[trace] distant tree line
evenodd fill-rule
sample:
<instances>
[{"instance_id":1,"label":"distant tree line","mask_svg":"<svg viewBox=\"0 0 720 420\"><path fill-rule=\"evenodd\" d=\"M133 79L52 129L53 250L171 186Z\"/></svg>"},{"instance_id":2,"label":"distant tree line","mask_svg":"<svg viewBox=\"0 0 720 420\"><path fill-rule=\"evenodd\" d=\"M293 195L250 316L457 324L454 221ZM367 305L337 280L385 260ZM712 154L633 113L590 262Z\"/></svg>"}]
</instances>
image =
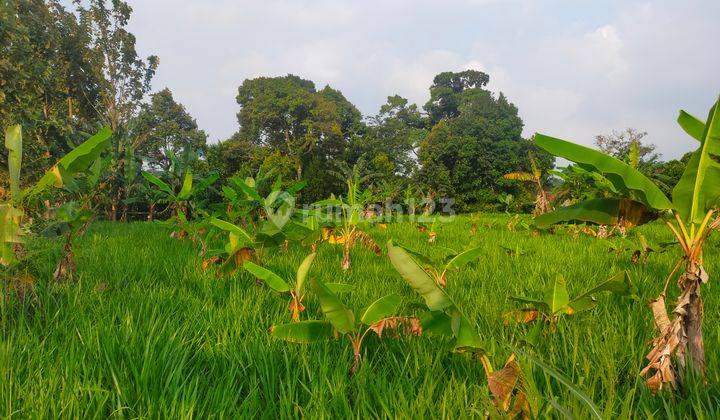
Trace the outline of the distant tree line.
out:
<instances>
[{"instance_id":1,"label":"distant tree line","mask_svg":"<svg viewBox=\"0 0 720 420\"><path fill-rule=\"evenodd\" d=\"M506 209L500 197L514 196L514 210L531 211L536 194L531 187L502 178L505 173L531 170L529 156L533 157L551 187L568 181L551 173L555 160L522 136L523 124L516 106L503 94L488 91L489 75L477 70L438 73L429 87L430 99L421 108L398 95L389 96L376 115L364 116L340 91L329 86L319 89L312 81L293 75L247 79L238 87L238 130L230 138L210 145L207 135L167 88L151 94L150 85L160 59L154 56L139 58L135 48L135 37L126 29L132 10L123 0L76 1L71 11L56 0L5 0L0 5L0 125L22 124L25 134L24 180L31 182L60 157L102 125L111 126L113 137L99 205L111 220L143 217L155 203L141 171L150 170L169 183L181 182L177 166L190 168L200 177L217 172L221 184L230 177L271 172L289 184L304 179L307 183L300 196L301 202L313 202L344 191L343 180L334 175L340 168L357 167L366 177L377 202L410 197L430 199L453 197L457 211ZM637 132L626 132L620 140L608 137L597 142L619 158L628 159L632 142L642 145L639 169L654 174L671 189L685 165L680 161L662 163ZM579 178L585 188L593 188L593 180ZM210 197L218 191L210 188L204 193Z\"/></svg>"}]
</instances>

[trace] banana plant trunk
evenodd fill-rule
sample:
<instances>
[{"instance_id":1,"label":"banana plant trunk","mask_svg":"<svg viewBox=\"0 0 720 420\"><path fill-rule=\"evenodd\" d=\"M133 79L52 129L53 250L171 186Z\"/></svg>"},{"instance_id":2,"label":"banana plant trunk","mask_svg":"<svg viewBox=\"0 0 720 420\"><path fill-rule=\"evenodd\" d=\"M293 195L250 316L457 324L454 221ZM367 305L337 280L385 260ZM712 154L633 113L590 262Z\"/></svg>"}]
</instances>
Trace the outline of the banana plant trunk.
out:
<instances>
[{"instance_id":1,"label":"banana plant trunk","mask_svg":"<svg viewBox=\"0 0 720 420\"><path fill-rule=\"evenodd\" d=\"M359 368L361 361L361 353L362 337L359 333L358 335L352 338L351 339L353 354L354 355L353 362L350 372L350 376L352 376L356 373Z\"/></svg>"},{"instance_id":2,"label":"banana plant trunk","mask_svg":"<svg viewBox=\"0 0 720 420\"><path fill-rule=\"evenodd\" d=\"M349 237L344 240L345 241L343 245L343 258L341 264L341 268L344 272L345 271L349 270L351 267L350 252L351 242Z\"/></svg>"},{"instance_id":3,"label":"banana plant trunk","mask_svg":"<svg viewBox=\"0 0 720 420\"><path fill-rule=\"evenodd\" d=\"M655 323L660 333L653 341L653 347L646 357L650 363L641 371L641 376L649 376L646 382L653 393L663 388L666 383L675 388L682 384L683 376L679 373L686 370L688 362L693 370L703 378L705 374L705 360L704 343L702 334L703 304L700 290L702 284L708 282L707 274L699 262L691 260L687 263L685 271L678 280L678 285L681 293L673 310L673 320L669 319L665 305L665 293L661 294L650 306L653 312ZM677 362L677 366L672 365Z\"/></svg>"},{"instance_id":4,"label":"banana plant trunk","mask_svg":"<svg viewBox=\"0 0 720 420\"><path fill-rule=\"evenodd\" d=\"M76 269L76 265L74 259L74 254L72 248L72 235L67 235L65 243L63 247L63 255L61 259L58 263L54 272L53 276L54 280L59 281L69 278L75 273Z\"/></svg>"},{"instance_id":5,"label":"banana plant trunk","mask_svg":"<svg viewBox=\"0 0 720 420\"><path fill-rule=\"evenodd\" d=\"M679 278L679 287L683 289L673 313L682 319L683 329L687 338L687 352L694 369L702 375L705 371L705 358L704 343L702 333L703 307L703 303L700 289L702 284L707 281L707 276L701 265L694 262L689 263L685 273ZM680 358L681 365L686 361Z\"/></svg>"}]
</instances>

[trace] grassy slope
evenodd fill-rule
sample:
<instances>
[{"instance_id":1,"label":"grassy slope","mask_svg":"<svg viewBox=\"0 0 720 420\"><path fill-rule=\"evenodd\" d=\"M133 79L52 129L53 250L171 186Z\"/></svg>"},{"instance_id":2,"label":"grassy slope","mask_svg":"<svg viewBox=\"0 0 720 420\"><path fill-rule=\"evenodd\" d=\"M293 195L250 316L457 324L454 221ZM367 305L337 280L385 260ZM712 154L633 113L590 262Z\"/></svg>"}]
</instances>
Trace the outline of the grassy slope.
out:
<instances>
[{"instance_id":1,"label":"grassy slope","mask_svg":"<svg viewBox=\"0 0 720 420\"><path fill-rule=\"evenodd\" d=\"M463 418L481 416L491 403L481 365L463 355L448 353L442 343L429 337L367 342L363 367L354 378L347 377L352 359L348 343L340 341L304 346L275 341L266 333L269 325L288 321L287 301L242 274L222 280L202 270L195 246L169 238L163 226L141 223L121 224L97 223L77 244L79 280L73 284L38 289L38 300L23 310L2 306L0 352L0 416L39 417L157 417L260 416L268 418L300 416L361 418L395 416ZM501 313L513 307L506 296L539 290L559 273L564 273L572 295L620 270L629 269L639 289L640 302L612 296L600 296L600 306L590 313L564 320L554 333L548 333L535 353L571 377L611 417L720 417L720 344L717 246L718 238L712 240L705 259L711 282L705 286L705 336L709 376L709 387L690 396L650 396L638 375L653 332L647 302L658 294L677 254L653 254L645 267L629 264L629 255L608 254L606 245L586 235L576 239L566 235L531 237L529 232L508 232L502 222L494 227L482 227L474 237L469 236L469 220L463 218L442 226L432 253L442 254L440 247L484 246L484 257L463 272L450 274L448 290L486 336L494 364L500 365L509 353L502 343L518 341L526 327L503 325ZM408 304L419 301L391 267L387 259L356 249L350 274L339 272L340 249L324 244L310 274L323 280L355 284L355 291L345 296L347 303L358 308L387 293L399 292ZM571 412L585 418L584 408L570 393L535 369L532 381L546 401L551 398ZM415 248L428 248L425 237L408 224L398 224L372 234L382 243L391 238ZM291 248L287 254L267 255L267 264L289 277L307 251ZM50 278L56 255L40 254L36 259L40 278ZM642 228L652 242L669 239L660 225ZM510 257L498 244L527 251L526 255ZM306 315L318 317L319 307L311 296ZM110 287L106 292L96 290L102 282Z\"/></svg>"}]
</instances>

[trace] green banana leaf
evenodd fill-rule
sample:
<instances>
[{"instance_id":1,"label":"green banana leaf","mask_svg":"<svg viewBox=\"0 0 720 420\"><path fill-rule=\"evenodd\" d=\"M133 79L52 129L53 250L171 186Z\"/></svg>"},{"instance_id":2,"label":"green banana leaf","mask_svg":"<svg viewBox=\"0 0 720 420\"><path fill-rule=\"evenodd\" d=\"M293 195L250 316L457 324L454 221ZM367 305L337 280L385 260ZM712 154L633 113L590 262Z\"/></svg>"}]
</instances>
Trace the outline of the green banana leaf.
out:
<instances>
[{"instance_id":1,"label":"green banana leaf","mask_svg":"<svg viewBox=\"0 0 720 420\"><path fill-rule=\"evenodd\" d=\"M263 280L269 287L278 292L289 292L290 287L280 276L273 272L250 261L245 261L243 264L243 268L259 279Z\"/></svg>"},{"instance_id":2,"label":"green banana leaf","mask_svg":"<svg viewBox=\"0 0 720 420\"><path fill-rule=\"evenodd\" d=\"M301 297L304 286L304 284L312 264L317 254L315 253L311 253L306 257L300 265L297 271L296 276L296 294Z\"/></svg>"},{"instance_id":3,"label":"green banana leaf","mask_svg":"<svg viewBox=\"0 0 720 420\"><path fill-rule=\"evenodd\" d=\"M213 218L209 220L211 224L216 227L226 231L236 236L239 241L246 243L252 243L253 239L251 235L241 228L233 224L216 218Z\"/></svg>"},{"instance_id":4,"label":"green banana leaf","mask_svg":"<svg viewBox=\"0 0 720 420\"><path fill-rule=\"evenodd\" d=\"M431 313L444 312L449 315L452 335L455 339L455 349L461 349L466 350L471 349L480 350L484 348L480 337L477 332L475 327L464 315L451 299L404 249L398 246L394 246L391 239L387 244L389 257L393 266L413 289L423 298ZM440 329L443 323L434 323Z\"/></svg>"},{"instance_id":5,"label":"green banana leaf","mask_svg":"<svg viewBox=\"0 0 720 420\"><path fill-rule=\"evenodd\" d=\"M703 135L705 131L705 123L697 118L688 113L681 109L677 121L683 130L694 139L701 142L703 141Z\"/></svg>"},{"instance_id":6,"label":"green banana leaf","mask_svg":"<svg viewBox=\"0 0 720 420\"><path fill-rule=\"evenodd\" d=\"M550 287L544 292L544 301L552 315L561 311L566 310L567 306L570 302L570 300L565 281L562 277L557 277Z\"/></svg>"},{"instance_id":7,"label":"green banana leaf","mask_svg":"<svg viewBox=\"0 0 720 420\"><path fill-rule=\"evenodd\" d=\"M339 298L333 293L319 280L312 278L310 284L312 289L318 297L321 306L321 310L328 320L336 330L343 334L356 331L355 317L353 312L341 302Z\"/></svg>"},{"instance_id":8,"label":"green banana leaf","mask_svg":"<svg viewBox=\"0 0 720 420\"><path fill-rule=\"evenodd\" d=\"M542 229L561 222L589 222L604 225L614 225L622 221L629 226L640 225L656 219L656 213L649 211L647 207L639 202L628 199L614 198L601 198L584 201L570 206L559 208L551 212L538 216L534 221L535 226Z\"/></svg>"},{"instance_id":9,"label":"green banana leaf","mask_svg":"<svg viewBox=\"0 0 720 420\"><path fill-rule=\"evenodd\" d=\"M624 296L633 295L636 293L636 288L632 283L628 271L623 271L618 273L594 287L581 294L573 299L573 302L592 296L594 294L601 292L609 292Z\"/></svg>"},{"instance_id":10,"label":"green banana leaf","mask_svg":"<svg viewBox=\"0 0 720 420\"><path fill-rule=\"evenodd\" d=\"M142 176L150 183L158 187L161 191L165 192L168 196L174 198L175 194L171 187L166 183L154 175L148 172L143 171Z\"/></svg>"},{"instance_id":11,"label":"green banana leaf","mask_svg":"<svg viewBox=\"0 0 720 420\"><path fill-rule=\"evenodd\" d=\"M71 180L73 175L83 171L93 164L102 152L110 143L111 131L108 127L104 127L94 135L72 150L58 161L39 181L33 188L26 193L31 194L38 193L50 186L61 187L65 185Z\"/></svg>"},{"instance_id":12,"label":"green banana leaf","mask_svg":"<svg viewBox=\"0 0 720 420\"><path fill-rule=\"evenodd\" d=\"M401 297L395 293L388 295L381 298L372 303L363 313L361 317L361 322L367 325L371 325L381 320L390 316L396 315L401 302Z\"/></svg>"},{"instance_id":13,"label":"green banana leaf","mask_svg":"<svg viewBox=\"0 0 720 420\"><path fill-rule=\"evenodd\" d=\"M180 191L178 194L178 200L186 200L190 197L192 193L193 179L192 173L189 169L185 172L182 186Z\"/></svg>"},{"instance_id":14,"label":"green banana leaf","mask_svg":"<svg viewBox=\"0 0 720 420\"><path fill-rule=\"evenodd\" d=\"M431 311L442 311L455 305L444 291L437 286L435 282L403 248L393 245L392 241L387 242L388 254L392 264L398 272L419 295L425 300L426 304Z\"/></svg>"},{"instance_id":15,"label":"green banana leaf","mask_svg":"<svg viewBox=\"0 0 720 420\"><path fill-rule=\"evenodd\" d=\"M446 265L446 269L451 268L458 269L462 267L471 261L479 257L483 250L479 247L475 247L462 252L454 256L448 261Z\"/></svg>"},{"instance_id":16,"label":"green banana leaf","mask_svg":"<svg viewBox=\"0 0 720 420\"><path fill-rule=\"evenodd\" d=\"M676 210L684 221L691 224L700 224L709 210L716 208L720 205L720 98L711 109L700 140L701 144L698 150L693 153L680 180L673 190L673 202ZM681 114L678 121L683 128L687 130L688 123L686 114ZM697 132L697 127L691 129L691 135Z\"/></svg>"},{"instance_id":17,"label":"green banana leaf","mask_svg":"<svg viewBox=\"0 0 720 420\"><path fill-rule=\"evenodd\" d=\"M535 138L536 144L553 155L561 157L577 163L584 167L600 173L613 183L620 190L634 193L638 200L652 209L663 210L672 208L672 204L659 187L636 169L615 158L593 149L555 138L536 133Z\"/></svg>"},{"instance_id":18,"label":"green banana leaf","mask_svg":"<svg viewBox=\"0 0 720 420\"><path fill-rule=\"evenodd\" d=\"M213 173L199 182L192 191L191 195L193 196L203 191L209 187L213 184L219 179L219 174Z\"/></svg>"}]
</instances>

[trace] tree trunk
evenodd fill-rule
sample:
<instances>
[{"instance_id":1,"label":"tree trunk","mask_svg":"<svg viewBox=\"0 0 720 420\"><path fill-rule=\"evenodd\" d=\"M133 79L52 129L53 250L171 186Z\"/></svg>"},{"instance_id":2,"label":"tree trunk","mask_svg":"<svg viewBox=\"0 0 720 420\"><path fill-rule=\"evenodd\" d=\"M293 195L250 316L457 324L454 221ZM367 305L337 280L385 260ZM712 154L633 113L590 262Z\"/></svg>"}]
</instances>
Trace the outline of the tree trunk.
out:
<instances>
[{"instance_id":1,"label":"tree trunk","mask_svg":"<svg viewBox=\"0 0 720 420\"><path fill-rule=\"evenodd\" d=\"M155 203L151 203L149 206L149 209L147 219L149 221L153 221L154 215L154 213Z\"/></svg>"}]
</instances>

